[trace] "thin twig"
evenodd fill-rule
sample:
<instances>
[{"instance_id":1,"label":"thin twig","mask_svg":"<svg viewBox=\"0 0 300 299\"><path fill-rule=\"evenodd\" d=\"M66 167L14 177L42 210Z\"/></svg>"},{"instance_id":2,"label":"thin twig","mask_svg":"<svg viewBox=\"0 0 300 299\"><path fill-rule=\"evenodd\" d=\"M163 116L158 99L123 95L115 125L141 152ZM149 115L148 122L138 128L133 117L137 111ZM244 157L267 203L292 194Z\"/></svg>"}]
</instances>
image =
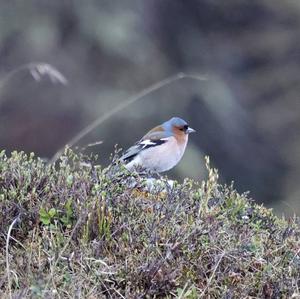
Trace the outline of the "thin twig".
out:
<instances>
[{"instance_id":1,"label":"thin twig","mask_svg":"<svg viewBox=\"0 0 300 299\"><path fill-rule=\"evenodd\" d=\"M11 283L10 276L10 271L9 254L9 241L11 237L11 232L15 223L19 221L19 216L15 218L11 224L8 230L6 241L6 268L8 284L9 298L11 299L12 297Z\"/></svg>"},{"instance_id":2,"label":"thin twig","mask_svg":"<svg viewBox=\"0 0 300 299\"><path fill-rule=\"evenodd\" d=\"M188 282L186 282L186 283L180 293L180 294L177 299L179 299L183 298L183 297L185 293L185 291L188 286Z\"/></svg>"},{"instance_id":3,"label":"thin twig","mask_svg":"<svg viewBox=\"0 0 300 299\"><path fill-rule=\"evenodd\" d=\"M218 268L221 261L225 255L225 251L224 253L223 251L219 259L214 268L214 269L207 282L207 284L203 291L202 292L199 297L200 298L205 295L206 292L209 287L217 269Z\"/></svg>"},{"instance_id":4,"label":"thin twig","mask_svg":"<svg viewBox=\"0 0 300 299\"><path fill-rule=\"evenodd\" d=\"M82 220L82 218L79 218L76 223L69 237L64 246L58 255L52 266L53 270L52 274L54 273L56 267L58 262L62 257L63 254L69 245L78 226ZM47 281L45 288L46 290L49 284L52 279L53 275L50 275L51 276Z\"/></svg>"},{"instance_id":5,"label":"thin twig","mask_svg":"<svg viewBox=\"0 0 300 299\"><path fill-rule=\"evenodd\" d=\"M75 145L85 136L101 124L112 116L117 113L149 94L160 89L161 88L174 82L183 79L190 79L203 81L208 79L206 77L194 74L177 73L160 81L155 83L147 88L144 89L140 92L130 97L125 101L121 103L113 109L104 115L99 117L93 122L81 131L68 142L67 141L67 146L71 147ZM49 164L55 163L60 156L63 152L65 147L63 147L55 154L49 162Z\"/></svg>"}]
</instances>

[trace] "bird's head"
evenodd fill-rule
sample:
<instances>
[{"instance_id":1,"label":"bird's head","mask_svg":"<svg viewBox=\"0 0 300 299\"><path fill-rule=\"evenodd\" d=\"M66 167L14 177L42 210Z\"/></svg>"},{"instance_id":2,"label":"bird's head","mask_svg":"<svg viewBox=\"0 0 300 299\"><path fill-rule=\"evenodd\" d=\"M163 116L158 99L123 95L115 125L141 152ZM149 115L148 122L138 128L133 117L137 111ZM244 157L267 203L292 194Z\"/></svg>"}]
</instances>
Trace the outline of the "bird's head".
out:
<instances>
[{"instance_id":1,"label":"bird's head","mask_svg":"<svg viewBox=\"0 0 300 299\"><path fill-rule=\"evenodd\" d=\"M196 131L190 127L186 121L178 117L174 117L162 124L165 130L170 131L179 136L186 135L187 135Z\"/></svg>"}]
</instances>

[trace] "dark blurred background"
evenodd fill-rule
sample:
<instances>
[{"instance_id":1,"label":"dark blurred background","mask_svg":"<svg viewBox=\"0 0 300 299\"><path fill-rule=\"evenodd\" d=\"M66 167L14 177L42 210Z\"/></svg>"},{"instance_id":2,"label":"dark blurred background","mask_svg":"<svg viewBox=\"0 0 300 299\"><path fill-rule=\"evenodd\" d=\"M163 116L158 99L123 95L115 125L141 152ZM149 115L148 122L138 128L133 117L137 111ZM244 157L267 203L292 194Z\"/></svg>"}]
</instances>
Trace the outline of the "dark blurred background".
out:
<instances>
[{"instance_id":1,"label":"dark blurred background","mask_svg":"<svg viewBox=\"0 0 300 299\"><path fill-rule=\"evenodd\" d=\"M0 1L0 146L8 151L16 149L28 152L34 151L41 157L50 158L80 130L130 97L153 83L179 72L190 73L207 76L207 81L183 79L150 94L111 117L78 143L79 147L101 139L104 143L92 149L98 153L105 165L116 143L125 149L136 141L149 129L173 116L182 116L198 132L192 135L185 155L181 163L167 174L172 178L181 178L187 176L199 179L205 178L204 155L209 155L213 164L218 168L223 181L229 183L234 179L236 188L241 192L250 190L251 197L287 215L300 214L300 99L300 1L270 1L258 0L247 1L177 0L67 1L63 0L45 1ZM6 79L9 73L20 66L33 61L47 62L60 70L69 81L68 85L55 84L46 78L36 82L28 71L18 71Z\"/></svg>"}]
</instances>

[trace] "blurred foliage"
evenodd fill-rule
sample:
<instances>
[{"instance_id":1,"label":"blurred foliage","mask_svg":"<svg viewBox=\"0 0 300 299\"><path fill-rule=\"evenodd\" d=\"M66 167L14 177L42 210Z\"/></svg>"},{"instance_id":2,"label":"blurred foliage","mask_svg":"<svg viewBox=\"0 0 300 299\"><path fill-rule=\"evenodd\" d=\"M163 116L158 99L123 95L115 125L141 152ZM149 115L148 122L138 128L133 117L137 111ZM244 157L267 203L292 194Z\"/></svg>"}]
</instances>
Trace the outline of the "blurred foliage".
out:
<instances>
[{"instance_id":1,"label":"blurred foliage","mask_svg":"<svg viewBox=\"0 0 300 299\"><path fill-rule=\"evenodd\" d=\"M116 1L102 0L98 1L6 1L0 2L0 74L2 78L22 64L34 61L44 61L61 70L70 82L67 86L55 84L46 79L36 82L25 72L18 73L0 89L0 147L9 150L33 151L44 157L50 157L81 129L132 95L153 83L180 71L208 75L208 82L188 80L179 81L144 98L113 117L84 139L79 146L99 140L104 142L92 151L101 152L100 163L107 163L109 154L117 143L126 149L150 128L175 115L183 117L199 132L192 137L182 163L169 174L180 179L187 176L203 179L204 169L203 155L208 153L220 171L221 179L228 183L235 179L239 191L251 190L253 197L258 201L269 202L279 210L289 214L300 211L300 190L298 182L300 174L300 103L299 99L300 77L299 41L300 27L300 6L298 1L280 1L255 0L251 1L173 0Z\"/></svg>"},{"instance_id":2,"label":"blurred foliage","mask_svg":"<svg viewBox=\"0 0 300 299\"><path fill-rule=\"evenodd\" d=\"M246 194L239 194L233 187L218 184L218 171L212 168L207 158L208 178L202 182L185 179L183 184L176 183L172 188L167 188L167 182L163 177L150 194L144 190L145 178L121 169L116 176L111 176L110 169L87 166L88 157L77 155L67 149L56 165L48 166L41 159L22 153L13 152L10 158L1 151L0 158L0 274L0 296L18 298L129 298L270 298L299 298L299 241L300 231L298 219L285 220L274 216L270 210L249 200ZM131 187L133 179L136 185Z\"/></svg>"}]
</instances>

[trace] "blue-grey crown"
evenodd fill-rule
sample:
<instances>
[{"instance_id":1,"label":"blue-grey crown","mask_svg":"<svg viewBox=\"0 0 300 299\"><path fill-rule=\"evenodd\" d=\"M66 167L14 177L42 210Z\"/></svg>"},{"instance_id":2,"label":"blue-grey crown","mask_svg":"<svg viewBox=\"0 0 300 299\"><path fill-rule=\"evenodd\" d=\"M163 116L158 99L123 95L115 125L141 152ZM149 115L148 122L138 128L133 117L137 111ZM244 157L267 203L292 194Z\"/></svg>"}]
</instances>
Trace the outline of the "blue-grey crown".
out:
<instances>
[{"instance_id":1,"label":"blue-grey crown","mask_svg":"<svg viewBox=\"0 0 300 299\"><path fill-rule=\"evenodd\" d=\"M163 123L162 126L167 130L171 131L173 126L179 127L183 127L183 126L187 125L187 122L182 119L178 117L174 117L169 120Z\"/></svg>"}]
</instances>

